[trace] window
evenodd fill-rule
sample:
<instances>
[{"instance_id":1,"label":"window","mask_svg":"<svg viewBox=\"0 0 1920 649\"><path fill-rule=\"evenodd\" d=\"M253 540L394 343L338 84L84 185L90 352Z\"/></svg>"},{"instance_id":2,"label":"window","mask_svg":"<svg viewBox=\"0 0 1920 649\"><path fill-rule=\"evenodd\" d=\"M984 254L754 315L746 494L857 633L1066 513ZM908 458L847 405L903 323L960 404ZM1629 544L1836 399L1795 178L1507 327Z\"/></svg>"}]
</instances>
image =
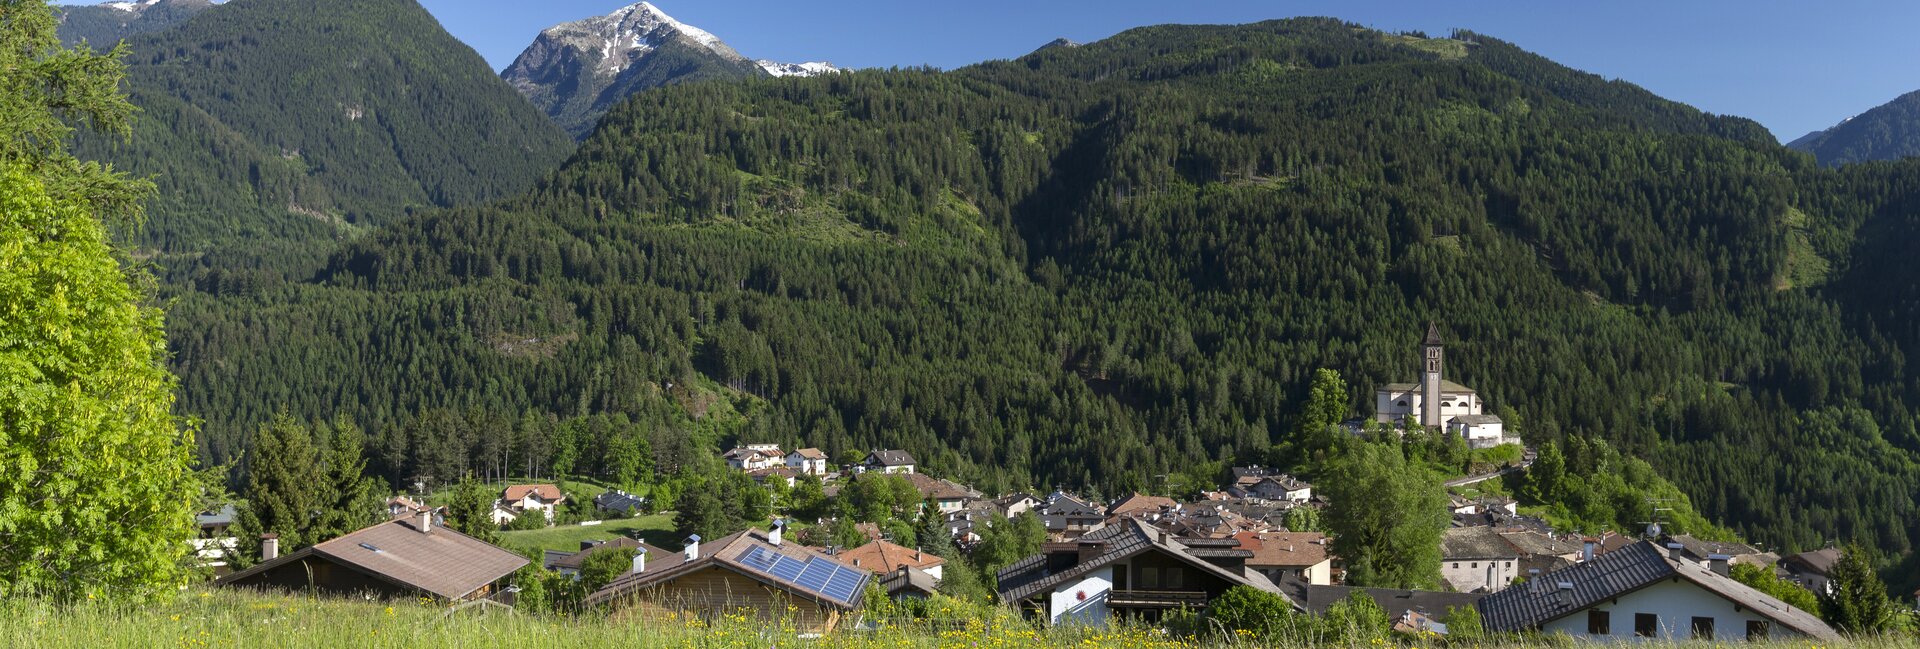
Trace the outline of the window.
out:
<instances>
[{"instance_id":1,"label":"window","mask_svg":"<svg viewBox=\"0 0 1920 649\"><path fill-rule=\"evenodd\" d=\"M1700 640L1712 640L1714 636L1714 618L1696 616L1691 618L1691 624L1692 638Z\"/></svg>"},{"instance_id":2,"label":"window","mask_svg":"<svg viewBox=\"0 0 1920 649\"><path fill-rule=\"evenodd\" d=\"M1637 613L1635 616L1635 635L1639 637L1654 637L1658 635L1658 617L1656 614L1644 613Z\"/></svg>"},{"instance_id":3,"label":"window","mask_svg":"<svg viewBox=\"0 0 1920 649\"><path fill-rule=\"evenodd\" d=\"M1478 564L1477 562L1473 562L1470 564L1470 568L1476 569L1478 568Z\"/></svg>"},{"instance_id":4,"label":"window","mask_svg":"<svg viewBox=\"0 0 1920 649\"><path fill-rule=\"evenodd\" d=\"M1159 568L1155 567L1141 567L1139 583L1141 588L1151 589L1161 587L1160 573Z\"/></svg>"},{"instance_id":5,"label":"window","mask_svg":"<svg viewBox=\"0 0 1920 649\"><path fill-rule=\"evenodd\" d=\"M1461 566L1459 562L1453 562L1451 567L1455 569L1457 569Z\"/></svg>"},{"instance_id":6,"label":"window","mask_svg":"<svg viewBox=\"0 0 1920 649\"><path fill-rule=\"evenodd\" d=\"M1405 400L1400 400L1397 405L1403 407L1404 407L1408 406L1408 402Z\"/></svg>"},{"instance_id":7,"label":"window","mask_svg":"<svg viewBox=\"0 0 1920 649\"><path fill-rule=\"evenodd\" d=\"M1610 635L1611 631L1610 612L1602 610L1589 610L1588 617L1587 631L1589 635Z\"/></svg>"},{"instance_id":8,"label":"window","mask_svg":"<svg viewBox=\"0 0 1920 649\"><path fill-rule=\"evenodd\" d=\"M1746 637L1749 641L1760 640L1766 640L1769 636L1769 622L1765 621L1748 621L1746 624Z\"/></svg>"}]
</instances>

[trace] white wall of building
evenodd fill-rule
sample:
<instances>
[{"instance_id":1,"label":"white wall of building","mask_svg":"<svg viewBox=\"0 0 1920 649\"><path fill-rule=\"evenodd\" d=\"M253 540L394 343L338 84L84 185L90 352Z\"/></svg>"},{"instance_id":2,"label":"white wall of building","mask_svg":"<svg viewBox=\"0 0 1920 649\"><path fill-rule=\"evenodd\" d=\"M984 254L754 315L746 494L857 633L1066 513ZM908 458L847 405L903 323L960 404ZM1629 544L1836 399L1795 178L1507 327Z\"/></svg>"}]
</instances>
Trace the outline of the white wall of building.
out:
<instances>
[{"instance_id":1,"label":"white wall of building","mask_svg":"<svg viewBox=\"0 0 1920 649\"><path fill-rule=\"evenodd\" d=\"M1095 626L1105 626L1110 612L1106 604L1112 589L1112 568L1108 567L1091 572L1079 580L1057 587L1049 597L1049 619L1053 624L1074 623Z\"/></svg>"},{"instance_id":2,"label":"white wall of building","mask_svg":"<svg viewBox=\"0 0 1920 649\"><path fill-rule=\"evenodd\" d=\"M1485 587L1488 592L1498 591L1510 585L1519 572L1517 556L1493 559L1443 559L1441 566L1443 578L1457 590L1463 592L1473 592Z\"/></svg>"},{"instance_id":3,"label":"white wall of building","mask_svg":"<svg viewBox=\"0 0 1920 649\"><path fill-rule=\"evenodd\" d=\"M1391 391L1383 389L1376 391L1376 419L1384 424L1399 421L1404 417L1411 416L1416 423L1427 424L1420 421L1423 403L1423 398L1419 388L1408 391ZM1483 403L1476 393L1456 392L1444 392L1442 396L1441 421L1430 424L1438 426L1456 416L1483 414Z\"/></svg>"},{"instance_id":4,"label":"white wall of building","mask_svg":"<svg viewBox=\"0 0 1920 649\"><path fill-rule=\"evenodd\" d=\"M1745 641L1747 621L1766 621L1766 617L1757 614L1683 579L1677 581L1670 579L1544 625L1542 630L1595 641L1686 640L1691 638L1692 618L1698 616L1714 618L1714 641ZM1605 636L1588 634L1588 609L1609 611L1611 632ZM1635 635L1635 618L1640 612L1658 615L1658 632L1655 638L1640 638ZM1769 637L1775 639L1801 637L1798 633L1778 624L1769 622Z\"/></svg>"}]
</instances>

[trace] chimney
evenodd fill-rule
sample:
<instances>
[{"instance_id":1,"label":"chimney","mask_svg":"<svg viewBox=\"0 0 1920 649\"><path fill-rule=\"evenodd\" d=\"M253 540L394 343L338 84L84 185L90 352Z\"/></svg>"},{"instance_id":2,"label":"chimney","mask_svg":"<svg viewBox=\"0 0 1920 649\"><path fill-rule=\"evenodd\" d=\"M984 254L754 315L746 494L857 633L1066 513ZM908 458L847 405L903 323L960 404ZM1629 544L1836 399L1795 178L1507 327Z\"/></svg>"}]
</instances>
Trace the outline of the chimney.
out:
<instances>
[{"instance_id":1,"label":"chimney","mask_svg":"<svg viewBox=\"0 0 1920 649\"><path fill-rule=\"evenodd\" d=\"M1561 581L1557 583L1559 602L1561 606L1571 606L1573 602L1574 584L1569 581Z\"/></svg>"},{"instance_id":2,"label":"chimney","mask_svg":"<svg viewBox=\"0 0 1920 649\"><path fill-rule=\"evenodd\" d=\"M686 562L691 562L699 559L699 544L702 538L697 534L692 534L684 540L685 547L684 552Z\"/></svg>"},{"instance_id":3,"label":"chimney","mask_svg":"<svg viewBox=\"0 0 1920 649\"><path fill-rule=\"evenodd\" d=\"M1076 565L1088 562L1096 558L1105 552L1105 543L1098 541L1081 541L1078 545L1078 552Z\"/></svg>"},{"instance_id":4,"label":"chimney","mask_svg":"<svg viewBox=\"0 0 1920 649\"><path fill-rule=\"evenodd\" d=\"M1591 562L1595 557L1599 541L1591 536L1584 539L1582 555L1582 562Z\"/></svg>"},{"instance_id":5,"label":"chimney","mask_svg":"<svg viewBox=\"0 0 1920 649\"><path fill-rule=\"evenodd\" d=\"M646 556L647 552L645 548L639 548L634 556L632 563L632 573L642 573L645 569Z\"/></svg>"},{"instance_id":6,"label":"chimney","mask_svg":"<svg viewBox=\"0 0 1920 649\"><path fill-rule=\"evenodd\" d=\"M430 510L425 510L415 513L415 526L419 532L425 534L430 533L432 525L432 514Z\"/></svg>"},{"instance_id":7,"label":"chimney","mask_svg":"<svg viewBox=\"0 0 1920 649\"><path fill-rule=\"evenodd\" d=\"M1730 555L1722 554L1711 554L1708 558L1709 566L1712 571L1722 576L1730 576L1730 568L1729 564L1731 559Z\"/></svg>"},{"instance_id":8,"label":"chimney","mask_svg":"<svg viewBox=\"0 0 1920 649\"><path fill-rule=\"evenodd\" d=\"M780 546L782 543L784 530L787 526L786 519L774 519L767 534L768 543L774 546Z\"/></svg>"},{"instance_id":9,"label":"chimney","mask_svg":"<svg viewBox=\"0 0 1920 649\"><path fill-rule=\"evenodd\" d=\"M1680 561L1684 560L1684 553L1685 549L1683 545L1679 543L1668 543L1666 547L1668 551L1668 558L1675 561Z\"/></svg>"},{"instance_id":10,"label":"chimney","mask_svg":"<svg viewBox=\"0 0 1920 649\"><path fill-rule=\"evenodd\" d=\"M275 560L279 555L277 534L269 533L261 535L261 562Z\"/></svg>"}]
</instances>

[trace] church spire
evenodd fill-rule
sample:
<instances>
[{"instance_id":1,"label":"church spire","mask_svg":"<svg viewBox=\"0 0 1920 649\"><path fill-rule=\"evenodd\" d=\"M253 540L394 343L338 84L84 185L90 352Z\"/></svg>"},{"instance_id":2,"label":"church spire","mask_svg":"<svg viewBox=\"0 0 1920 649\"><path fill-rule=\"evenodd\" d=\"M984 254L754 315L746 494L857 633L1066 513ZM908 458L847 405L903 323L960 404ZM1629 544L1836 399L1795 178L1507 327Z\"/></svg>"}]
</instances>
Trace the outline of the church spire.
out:
<instances>
[{"instance_id":1,"label":"church spire","mask_svg":"<svg viewBox=\"0 0 1920 649\"><path fill-rule=\"evenodd\" d=\"M1429 329L1425 339L1424 345L1431 346L1437 346L1443 344L1439 331L1437 327L1437 322L1430 321L1429 325Z\"/></svg>"}]
</instances>

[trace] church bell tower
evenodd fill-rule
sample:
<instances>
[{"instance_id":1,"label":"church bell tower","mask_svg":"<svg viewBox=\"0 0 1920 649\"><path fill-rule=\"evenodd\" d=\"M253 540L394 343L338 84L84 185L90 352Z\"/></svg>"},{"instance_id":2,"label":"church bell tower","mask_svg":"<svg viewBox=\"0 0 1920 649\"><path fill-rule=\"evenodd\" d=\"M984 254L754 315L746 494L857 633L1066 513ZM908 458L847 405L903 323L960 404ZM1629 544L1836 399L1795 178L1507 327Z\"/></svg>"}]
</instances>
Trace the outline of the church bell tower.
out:
<instances>
[{"instance_id":1,"label":"church bell tower","mask_svg":"<svg viewBox=\"0 0 1920 649\"><path fill-rule=\"evenodd\" d=\"M1424 370L1422 384L1420 422L1423 426L1435 427L1442 426L1440 406L1442 399L1442 381L1444 350L1436 323L1431 322L1423 346Z\"/></svg>"}]
</instances>

